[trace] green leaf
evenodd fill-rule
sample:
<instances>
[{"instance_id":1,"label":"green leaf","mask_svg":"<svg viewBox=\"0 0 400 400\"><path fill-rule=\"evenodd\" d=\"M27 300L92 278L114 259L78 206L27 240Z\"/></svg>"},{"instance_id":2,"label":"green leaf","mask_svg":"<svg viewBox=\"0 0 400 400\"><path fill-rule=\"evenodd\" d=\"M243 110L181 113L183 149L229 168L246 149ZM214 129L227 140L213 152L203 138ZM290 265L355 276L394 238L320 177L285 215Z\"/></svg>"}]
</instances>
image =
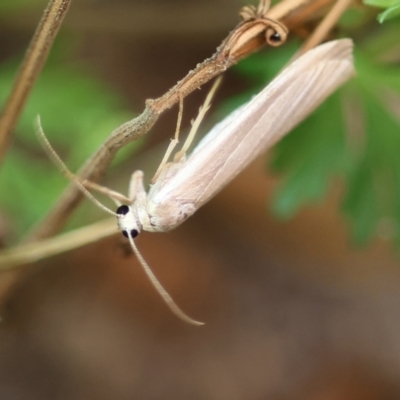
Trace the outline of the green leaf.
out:
<instances>
[{"instance_id":1,"label":"green leaf","mask_svg":"<svg viewBox=\"0 0 400 400\"><path fill-rule=\"evenodd\" d=\"M396 5L397 3L398 5L398 0L364 0L364 4L377 7L384 8L388 8Z\"/></svg>"},{"instance_id":2,"label":"green leaf","mask_svg":"<svg viewBox=\"0 0 400 400\"><path fill-rule=\"evenodd\" d=\"M34 120L40 114L44 130L53 146L72 171L76 171L81 165L101 144L114 128L134 116L123 109L121 97L113 90L102 84L87 66L62 66L59 62L48 64L33 91L25 108L17 127L13 145L5 160L0 176L0 203L2 211L12 222L12 226L16 228L15 236L19 236L28 230L30 226L40 219L51 206L68 183L58 170L46 156L35 135ZM10 89L18 63L8 63L0 66L0 102L4 101Z\"/></svg>"},{"instance_id":3,"label":"green leaf","mask_svg":"<svg viewBox=\"0 0 400 400\"><path fill-rule=\"evenodd\" d=\"M358 50L355 57L357 77L330 97L306 120L296 128L275 147L270 164L271 169L282 176L281 184L273 199L273 210L279 217L288 218L294 215L300 208L309 203L319 201L323 198L333 178L339 178L345 186L343 202L341 208L350 221L353 238L359 243L367 243L374 235L378 234L383 221L390 221L393 241L400 245L400 177L400 119L398 112L400 105L400 68L376 64ZM252 74L266 75L259 66L247 66L246 71ZM268 60L264 61L268 69Z\"/></svg>"},{"instance_id":4,"label":"green leaf","mask_svg":"<svg viewBox=\"0 0 400 400\"><path fill-rule=\"evenodd\" d=\"M353 237L359 244L365 244L371 237L374 234L379 217L376 194L373 184L373 171L366 163L358 166L348 184L348 192L345 200L342 206L342 210L352 218L352 231Z\"/></svg>"},{"instance_id":5,"label":"green leaf","mask_svg":"<svg viewBox=\"0 0 400 400\"><path fill-rule=\"evenodd\" d=\"M377 16L378 21L381 23L390 19L392 19L399 16L400 14L400 1L398 0L364 0L364 3L371 6L382 8L386 9L385 10Z\"/></svg>"},{"instance_id":6,"label":"green leaf","mask_svg":"<svg viewBox=\"0 0 400 400\"><path fill-rule=\"evenodd\" d=\"M387 20L400 16L400 2L396 2L398 3L394 5L387 9L383 12L378 15L378 20L381 24L382 23Z\"/></svg>"},{"instance_id":7,"label":"green leaf","mask_svg":"<svg viewBox=\"0 0 400 400\"><path fill-rule=\"evenodd\" d=\"M346 150L346 142L343 117L341 113L341 93L335 93L307 119L297 127L276 146L273 155L271 166L273 171L286 174L282 184L275 197L273 205L273 210L278 216L286 218L291 217L302 206L311 201L321 200L325 194L329 183L329 176L341 173L348 167L349 162Z\"/></svg>"},{"instance_id":8,"label":"green leaf","mask_svg":"<svg viewBox=\"0 0 400 400\"><path fill-rule=\"evenodd\" d=\"M364 117L364 150L355 161L353 170L348 174L348 190L343 205L343 210L354 220L354 237L361 242L365 242L375 233L378 222L386 217L395 220L400 224L400 215L397 210L400 199L396 196L400 193L400 181L396 178L400 173L400 158L397 153L400 146L400 122L388 107L373 81L362 75L359 83L355 86ZM386 77L380 76L384 70L379 71L375 70L374 79L381 83L385 81ZM380 86L381 91L384 86Z\"/></svg>"},{"instance_id":9,"label":"green leaf","mask_svg":"<svg viewBox=\"0 0 400 400\"><path fill-rule=\"evenodd\" d=\"M398 208L400 189L400 180L397 178L400 172L400 159L397 152L400 147L400 122L390 107L393 102L400 101L400 78L399 69L373 65L366 58L357 56L358 78L350 85L358 100L358 104L361 108L363 117L363 143L354 158L353 168L348 175L347 182L348 188L343 205L343 210L353 219L353 232L355 239L361 242L365 242L377 233L377 226L380 221L386 219L393 220L398 226L400 222L400 215Z\"/></svg>"}]
</instances>

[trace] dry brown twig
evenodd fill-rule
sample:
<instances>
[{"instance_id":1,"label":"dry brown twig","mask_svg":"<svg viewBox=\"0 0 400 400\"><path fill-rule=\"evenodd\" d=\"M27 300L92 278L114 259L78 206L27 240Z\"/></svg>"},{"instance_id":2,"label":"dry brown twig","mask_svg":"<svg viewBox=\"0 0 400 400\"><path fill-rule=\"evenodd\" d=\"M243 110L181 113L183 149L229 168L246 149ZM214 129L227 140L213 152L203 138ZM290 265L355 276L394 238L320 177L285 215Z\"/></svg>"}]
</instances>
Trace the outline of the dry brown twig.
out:
<instances>
[{"instance_id":1,"label":"dry brown twig","mask_svg":"<svg viewBox=\"0 0 400 400\"><path fill-rule=\"evenodd\" d=\"M157 99L147 101L145 109L142 114L113 131L111 135L92 157L85 164L78 174L81 178L96 182L100 178L120 148L146 134L157 120L159 115L192 92L242 59L260 48L265 42L275 46L282 43L286 40L287 30L281 23L268 17L269 0L261 0L259 8L245 7L242 16L243 20L228 36L218 48L215 54L192 70L188 74L163 96ZM62 195L56 205L28 238L28 242L48 237L59 231L82 199L82 194L75 185L71 184Z\"/></svg>"},{"instance_id":2,"label":"dry brown twig","mask_svg":"<svg viewBox=\"0 0 400 400\"><path fill-rule=\"evenodd\" d=\"M85 164L78 173L81 178L95 182L100 178L120 148L142 136L150 130L162 112L171 107L206 82L225 71L231 66L267 44L274 46L279 45L285 41L288 33L287 27L277 20L289 20L299 9L306 13L308 6L314 11L318 2L325 8L327 0L287 0L278 4L269 10L269 0L261 0L258 7L247 6L242 9L240 14L243 19L221 44L214 55L200 64L165 94L156 100L147 100L145 109L141 115L114 130L105 142ZM24 257L13 258L12 249L0 257L0 265L5 265L11 256L13 265L33 259L29 255L31 251L29 242L33 242L40 247L37 241L51 236L59 231L82 199L82 194L74 184L70 184L54 207L44 219L29 236L28 243L15 248L15 252L20 252ZM44 241L42 251L36 250L34 260L53 254L54 250L46 251L47 241ZM323 36L322 32L330 29L333 24L332 20L318 31L317 40L312 35L310 40L321 41ZM85 238L82 236L79 244L74 242L74 247L92 241L90 235ZM57 248L59 252L71 248L70 242L66 241L67 245L50 248ZM339 0L342 5L350 0ZM112 234L107 231L103 237Z\"/></svg>"},{"instance_id":3,"label":"dry brown twig","mask_svg":"<svg viewBox=\"0 0 400 400\"><path fill-rule=\"evenodd\" d=\"M60 27L68 10L71 0L50 0L45 10L29 46L26 53L13 87L7 100L3 108L0 118L0 164L3 159L9 146L11 136L28 97L43 67L55 38Z\"/></svg>"},{"instance_id":4,"label":"dry brown twig","mask_svg":"<svg viewBox=\"0 0 400 400\"><path fill-rule=\"evenodd\" d=\"M18 266L37 261L41 259L45 258L92 243L94 243L102 239L118 233L115 228L115 218L110 218L83 227L70 232L64 233L51 238L45 239L39 242L29 243L21 245L15 248L6 249L0 253L0 271L4 272Z\"/></svg>"}]
</instances>

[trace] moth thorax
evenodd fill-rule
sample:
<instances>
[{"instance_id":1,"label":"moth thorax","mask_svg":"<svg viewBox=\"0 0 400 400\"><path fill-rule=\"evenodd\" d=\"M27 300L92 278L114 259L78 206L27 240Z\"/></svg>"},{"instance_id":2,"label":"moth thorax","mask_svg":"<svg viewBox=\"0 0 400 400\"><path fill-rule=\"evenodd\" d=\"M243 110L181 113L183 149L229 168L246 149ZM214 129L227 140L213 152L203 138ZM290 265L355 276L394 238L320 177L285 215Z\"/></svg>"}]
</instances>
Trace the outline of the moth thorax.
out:
<instances>
[{"instance_id":1,"label":"moth thorax","mask_svg":"<svg viewBox=\"0 0 400 400\"><path fill-rule=\"evenodd\" d=\"M140 232L138 224L138 219L131 206L122 205L117 208L116 214L117 216L117 222L118 228L122 233L126 237L130 237L135 238Z\"/></svg>"}]
</instances>

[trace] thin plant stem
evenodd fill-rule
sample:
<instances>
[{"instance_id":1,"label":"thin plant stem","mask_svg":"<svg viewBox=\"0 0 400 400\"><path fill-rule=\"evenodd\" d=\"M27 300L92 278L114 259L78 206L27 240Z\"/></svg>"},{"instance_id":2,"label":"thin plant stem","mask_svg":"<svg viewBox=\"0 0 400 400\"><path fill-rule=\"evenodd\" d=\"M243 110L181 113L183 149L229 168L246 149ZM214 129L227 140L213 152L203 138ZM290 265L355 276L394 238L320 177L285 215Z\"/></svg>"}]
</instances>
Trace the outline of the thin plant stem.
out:
<instances>
[{"instance_id":1,"label":"thin plant stem","mask_svg":"<svg viewBox=\"0 0 400 400\"><path fill-rule=\"evenodd\" d=\"M33 243L22 244L9 249L5 250L0 253L0 272L4 272L21 265L35 262L39 260L89 244L110 236L120 234L116 229L115 218L110 218L99 222L47 239Z\"/></svg>"},{"instance_id":2,"label":"thin plant stem","mask_svg":"<svg viewBox=\"0 0 400 400\"><path fill-rule=\"evenodd\" d=\"M8 149L11 139L12 133L18 121L20 115L31 91L44 65L57 33L63 21L72 0L50 0L45 10L28 48L20 68L9 96L6 101L0 117L0 164L3 159Z\"/></svg>"},{"instance_id":3,"label":"thin plant stem","mask_svg":"<svg viewBox=\"0 0 400 400\"><path fill-rule=\"evenodd\" d=\"M286 27L268 16L268 10L261 10L266 13L246 16L227 37L217 49L214 55L198 65L164 95L157 99L146 101L146 107L142 114L114 130L104 143L85 164L77 174L83 180L98 181L115 156L119 149L147 133L155 123L162 112L168 109L192 92L213 78L222 73L242 59L261 48L267 42L271 44L266 35L272 36L278 31L281 41L272 45L284 44L287 34ZM70 184L47 215L28 235L24 240L28 242L38 240L49 237L60 231L80 202L83 197L76 185ZM295 0L299 3L311 0Z\"/></svg>"},{"instance_id":4,"label":"thin plant stem","mask_svg":"<svg viewBox=\"0 0 400 400\"><path fill-rule=\"evenodd\" d=\"M283 21L293 19L293 13L300 12L307 14L305 9L310 8L314 10L319 7L316 3L326 6L326 0L287 0L278 4L270 10L261 7L252 14L254 9L250 7L246 8L244 20L231 32L218 48L214 55L200 64L165 94L156 100L147 100L145 110L136 118L115 129L104 143L85 164L77 174L81 180L98 181L120 148L146 134L155 123L161 113L183 99L190 93L240 60L244 58L264 45L266 41L265 36L269 29L280 33L283 43L286 38L287 30L276 18ZM61 229L81 200L83 196L75 184L71 184L60 197L57 203L44 219L37 225L27 238L27 244L16 247L12 250L3 252L0 256L0 268L8 259L13 264L25 262L15 254L19 251L23 254L35 254L29 246L37 244L45 249L48 242L44 239L53 235ZM335 7L342 10L345 2L350 0L339 0L340 6L335 6L328 15L334 14L338 12ZM24 260L32 260L32 257L25 256ZM83 245L89 239L81 239ZM324 26L331 26L332 20ZM261 11L265 13L261 15L255 13ZM319 34L319 42L323 39ZM42 250L42 254L46 254L46 250ZM11 258L3 258L8 254ZM81 243L76 242L75 248ZM49 254L54 254L51 249Z\"/></svg>"},{"instance_id":5,"label":"thin plant stem","mask_svg":"<svg viewBox=\"0 0 400 400\"><path fill-rule=\"evenodd\" d=\"M307 40L301 48L297 55L298 56L304 53L313 48L323 41L327 36L330 31L337 23L339 19L353 1L354 0L338 0L323 20L313 32L311 36Z\"/></svg>"}]
</instances>

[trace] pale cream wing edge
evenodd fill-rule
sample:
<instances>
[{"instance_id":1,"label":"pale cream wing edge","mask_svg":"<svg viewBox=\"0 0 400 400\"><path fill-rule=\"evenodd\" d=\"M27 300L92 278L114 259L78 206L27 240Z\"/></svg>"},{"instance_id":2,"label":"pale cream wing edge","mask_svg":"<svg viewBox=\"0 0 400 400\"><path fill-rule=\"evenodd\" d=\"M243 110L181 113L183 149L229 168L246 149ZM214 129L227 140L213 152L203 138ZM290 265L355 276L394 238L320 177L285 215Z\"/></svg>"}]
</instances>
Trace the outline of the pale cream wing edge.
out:
<instances>
[{"instance_id":1,"label":"pale cream wing edge","mask_svg":"<svg viewBox=\"0 0 400 400\"><path fill-rule=\"evenodd\" d=\"M155 218L154 222L160 225L160 230L170 230L180 224L225 186L259 155L264 152L291 130L317 107L325 99L342 84L354 75L352 52L353 45L350 39L342 39L323 44L308 52L293 63L280 74L264 89L247 104L231 114L207 134L187 160L168 181L156 183L149 193L147 210L151 218Z\"/></svg>"}]
</instances>

